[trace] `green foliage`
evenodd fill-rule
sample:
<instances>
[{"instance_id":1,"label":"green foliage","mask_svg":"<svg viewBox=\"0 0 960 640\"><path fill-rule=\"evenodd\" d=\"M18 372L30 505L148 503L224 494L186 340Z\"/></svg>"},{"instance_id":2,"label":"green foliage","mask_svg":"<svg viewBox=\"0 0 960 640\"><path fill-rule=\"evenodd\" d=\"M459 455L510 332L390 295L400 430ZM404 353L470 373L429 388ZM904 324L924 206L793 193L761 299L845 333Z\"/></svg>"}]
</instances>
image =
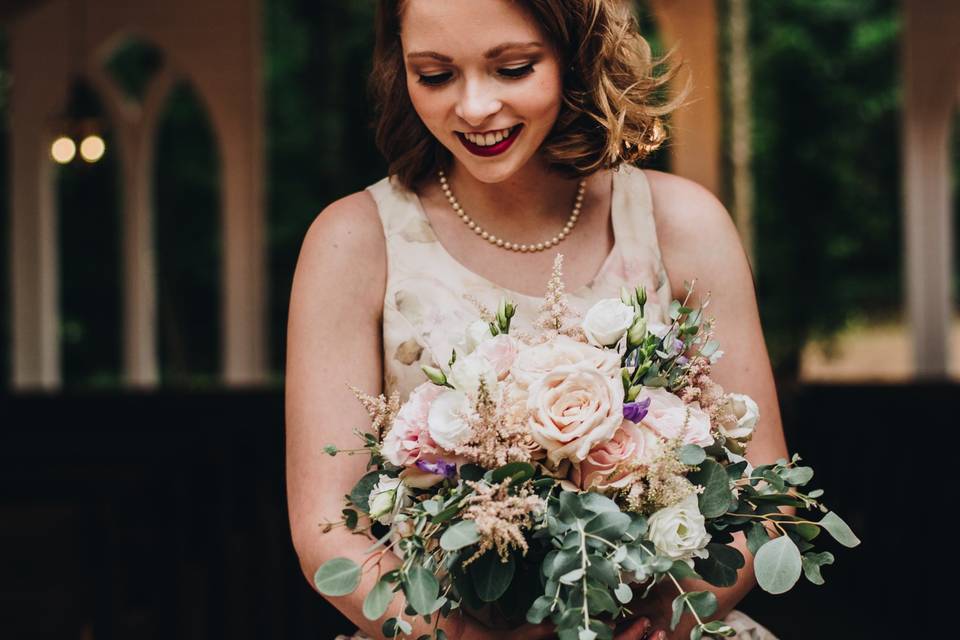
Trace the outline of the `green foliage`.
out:
<instances>
[{"instance_id":1,"label":"green foliage","mask_svg":"<svg viewBox=\"0 0 960 640\"><path fill-rule=\"evenodd\" d=\"M784 593L792 588L799 578L801 571L801 557L800 552L793 540L788 536L781 536L763 545L756 554L754 568L758 583L768 593L777 594Z\"/></svg>"},{"instance_id":2,"label":"green foliage","mask_svg":"<svg viewBox=\"0 0 960 640\"><path fill-rule=\"evenodd\" d=\"M827 339L860 312L888 313L901 308L901 233L899 157L901 97L898 81L900 21L898 3L893 0L781 0L774 2L755 0L750 3L753 131L753 170L755 193L756 274L766 337L774 365L781 375L796 376L800 351L809 339Z\"/></svg>"},{"instance_id":3,"label":"green foliage","mask_svg":"<svg viewBox=\"0 0 960 640\"><path fill-rule=\"evenodd\" d=\"M353 592L360 583L361 575L360 567L353 561L347 558L339 557L327 561L316 570L314 577L314 584L320 593L331 596L342 596Z\"/></svg>"}]
</instances>

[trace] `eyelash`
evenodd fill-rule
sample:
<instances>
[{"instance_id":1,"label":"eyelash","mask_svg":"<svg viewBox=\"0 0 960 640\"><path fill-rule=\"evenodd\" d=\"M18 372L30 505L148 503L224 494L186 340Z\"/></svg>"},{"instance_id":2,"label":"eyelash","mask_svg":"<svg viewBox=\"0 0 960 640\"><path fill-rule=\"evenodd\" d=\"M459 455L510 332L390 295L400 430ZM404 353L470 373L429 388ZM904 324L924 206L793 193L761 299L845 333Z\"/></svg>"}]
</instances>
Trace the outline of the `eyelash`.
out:
<instances>
[{"instance_id":1,"label":"eyelash","mask_svg":"<svg viewBox=\"0 0 960 640\"><path fill-rule=\"evenodd\" d=\"M509 79L517 79L525 77L534 71L534 67L533 63L529 63L520 67L514 67L502 68L498 71L501 75ZM452 74L448 72L447 73L428 75L419 74L419 83L430 87L441 86L447 82Z\"/></svg>"}]
</instances>

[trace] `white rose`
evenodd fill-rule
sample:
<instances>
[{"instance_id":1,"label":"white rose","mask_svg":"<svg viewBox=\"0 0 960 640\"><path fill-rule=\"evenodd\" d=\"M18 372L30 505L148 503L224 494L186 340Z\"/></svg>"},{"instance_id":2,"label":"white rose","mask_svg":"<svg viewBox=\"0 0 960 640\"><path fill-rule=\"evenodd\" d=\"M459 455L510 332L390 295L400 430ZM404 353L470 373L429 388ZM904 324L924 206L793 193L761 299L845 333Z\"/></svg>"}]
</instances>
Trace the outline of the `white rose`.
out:
<instances>
[{"instance_id":1,"label":"white rose","mask_svg":"<svg viewBox=\"0 0 960 640\"><path fill-rule=\"evenodd\" d=\"M655 512L648 520L647 538L654 544L659 554L678 560L688 560L694 556L704 558L709 555L705 548L712 537L705 531L705 518L699 511L698 502L696 494L690 494L678 503Z\"/></svg>"},{"instance_id":2,"label":"white rose","mask_svg":"<svg viewBox=\"0 0 960 640\"><path fill-rule=\"evenodd\" d=\"M407 501L407 488L400 479L381 474L378 483L370 493L368 497L370 517L383 524L391 524L395 516Z\"/></svg>"},{"instance_id":3,"label":"white rose","mask_svg":"<svg viewBox=\"0 0 960 640\"><path fill-rule=\"evenodd\" d=\"M430 434L436 444L445 449L452 450L472 436L472 428L466 418L471 410L470 402L466 394L461 391L450 390L445 392L436 398L431 405L428 417L428 426Z\"/></svg>"},{"instance_id":4,"label":"white rose","mask_svg":"<svg viewBox=\"0 0 960 640\"><path fill-rule=\"evenodd\" d=\"M728 401L733 414L737 419L737 425L731 429L725 429L721 427L721 431L726 438L743 442L750 440L757 424L759 416L759 408L755 401L747 395L739 394L728 394Z\"/></svg>"},{"instance_id":5,"label":"white rose","mask_svg":"<svg viewBox=\"0 0 960 640\"><path fill-rule=\"evenodd\" d=\"M558 366L531 385L528 391L527 408L531 410L529 425L533 439L546 450L549 463L554 467L565 459L575 462L582 462L597 443L611 439L623 421L623 387L620 377L607 375L598 371L588 364Z\"/></svg>"},{"instance_id":6,"label":"white rose","mask_svg":"<svg viewBox=\"0 0 960 640\"><path fill-rule=\"evenodd\" d=\"M489 362L500 381L504 380L508 375L519 350L519 344L515 339L507 334L501 334L481 342L476 349L476 354Z\"/></svg>"},{"instance_id":7,"label":"white rose","mask_svg":"<svg viewBox=\"0 0 960 640\"><path fill-rule=\"evenodd\" d=\"M653 321L647 321L647 328L648 332L661 339L665 337L670 330L672 325Z\"/></svg>"},{"instance_id":8,"label":"white rose","mask_svg":"<svg viewBox=\"0 0 960 640\"><path fill-rule=\"evenodd\" d=\"M559 366L566 365L575 365L592 368L606 376L619 378L620 356L612 350L602 349L577 341L565 335L559 335L547 342L530 347L522 348L514 361L511 371L516 385L519 389L525 390L536 381Z\"/></svg>"},{"instance_id":9,"label":"white rose","mask_svg":"<svg viewBox=\"0 0 960 640\"><path fill-rule=\"evenodd\" d=\"M620 299L611 298L601 300L591 307L582 321L582 328L590 344L601 347L615 345L630 327L634 319L634 308L623 303Z\"/></svg>"},{"instance_id":10,"label":"white rose","mask_svg":"<svg viewBox=\"0 0 960 640\"><path fill-rule=\"evenodd\" d=\"M447 380L454 388L465 393L472 399L476 399L479 389L481 378L484 382L485 388L492 397L496 397L498 376L493 364L479 352L474 352L467 356L456 360L452 366Z\"/></svg>"}]
</instances>

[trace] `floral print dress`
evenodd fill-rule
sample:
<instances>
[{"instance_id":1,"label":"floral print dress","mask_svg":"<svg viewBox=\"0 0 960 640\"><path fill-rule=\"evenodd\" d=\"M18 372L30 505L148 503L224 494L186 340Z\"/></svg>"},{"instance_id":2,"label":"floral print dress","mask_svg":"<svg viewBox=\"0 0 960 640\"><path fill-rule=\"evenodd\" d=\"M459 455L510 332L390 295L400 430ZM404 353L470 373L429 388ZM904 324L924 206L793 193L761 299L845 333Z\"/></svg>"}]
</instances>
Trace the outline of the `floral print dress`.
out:
<instances>
[{"instance_id":1,"label":"floral print dress","mask_svg":"<svg viewBox=\"0 0 960 640\"><path fill-rule=\"evenodd\" d=\"M512 322L515 328L531 330L541 299L505 288L470 270L451 255L439 241L416 193L404 188L394 177L386 177L367 188L377 205L386 240L387 280L383 308L383 391L388 395L396 390L404 400L410 391L425 380L421 365L445 364L466 326L478 317L477 307L471 298L493 311L504 296L517 303L518 311ZM612 250L590 283L575 291L567 291L569 305L582 314L598 301L605 298L618 298L621 286L644 285L647 291L646 318L664 323L673 296L658 246L649 185L643 170L630 165L623 165L613 172L611 214L615 241ZM743 640L777 640L774 635L739 611L732 611L725 621L739 631L736 638Z\"/></svg>"}]
</instances>

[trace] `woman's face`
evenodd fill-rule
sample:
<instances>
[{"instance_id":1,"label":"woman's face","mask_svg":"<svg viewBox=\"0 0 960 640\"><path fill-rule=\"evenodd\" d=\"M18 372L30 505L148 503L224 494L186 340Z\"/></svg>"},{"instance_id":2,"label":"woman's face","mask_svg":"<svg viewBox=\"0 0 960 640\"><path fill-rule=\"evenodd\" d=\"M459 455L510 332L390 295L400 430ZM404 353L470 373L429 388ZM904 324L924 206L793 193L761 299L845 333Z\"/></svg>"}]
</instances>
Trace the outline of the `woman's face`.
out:
<instances>
[{"instance_id":1,"label":"woman's face","mask_svg":"<svg viewBox=\"0 0 960 640\"><path fill-rule=\"evenodd\" d=\"M534 157L553 126L560 109L562 86L559 58L535 21L513 0L407 0L401 19L401 37L409 93L413 106L427 128L476 179L488 183L500 182L510 177Z\"/></svg>"}]
</instances>

